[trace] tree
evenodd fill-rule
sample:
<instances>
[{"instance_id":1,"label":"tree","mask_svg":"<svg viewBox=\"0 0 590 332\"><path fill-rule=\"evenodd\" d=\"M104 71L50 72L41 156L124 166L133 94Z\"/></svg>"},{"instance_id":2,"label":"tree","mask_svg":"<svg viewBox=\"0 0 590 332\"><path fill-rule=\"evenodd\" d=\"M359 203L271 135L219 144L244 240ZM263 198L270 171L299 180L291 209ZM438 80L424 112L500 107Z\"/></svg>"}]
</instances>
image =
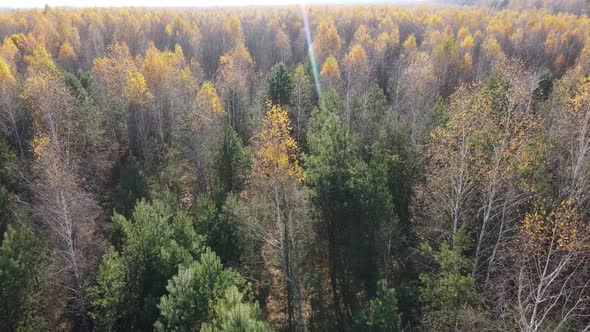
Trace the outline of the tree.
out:
<instances>
[{"instance_id":1,"label":"tree","mask_svg":"<svg viewBox=\"0 0 590 332\"><path fill-rule=\"evenodd\" d=\"M535 187L529 183L537 170L535 165L541 165L547 154L547 146L539 129L539 118L518 99L519 94L517 90L513 90L510 83L499 76L491 76L486 84L470 92L462 89L455 93L451 106L451 116L445 125L433 132L430 148L431 157L430 174L438 174L428 180L429 192L433 195L432 208L436 210L443 223L450 223L450 232L442 235L450 239L462 226L474 230L479 234L476 244L476 261L473 271L474 277L485 271L486 285L490 277L488 272L493 265L498 248L504 243L506 233L511 227L511 223L518 218L518 206L524 205L529 197L535 194Z\"/></svg>"},{"instance_id":2,"label":"tree","mask_svg":"<svg viewBox=\"0 0 590 332\"><path fill-rule=\"evenodd\" d=\"M16 184L16 180L14 174L14 169L16 160L16 156L14 152L4 140L0 140L0 241L3 237L4 233L9 225L10 225L13 218L13 213L11 210L11 198Z\"/></svg>"},{"instance_id":3,"label":"tree","mask_svg":"<svg viewBox=\"0 0 590 332\"><path fill-rule=\"evenodd\" d=\"M388 60L392 53L398 51L400 44L400 34L399 27L392 21L390 17L385 17L379 24L378 31L381 31L375 39L374 44L375 57L377 64L377 81L382 89L386 89L388 85L389 74L387 68L387 64L386 60Z\"/></svg>"},{"instance_id":4,"label":"tree","mask_svg":"<svg viewBox=\"0 0 590 332\"><path fill-rule=\"evenodd\" d=\"M244 38L240 18L234 13L230 13L223 22L223 37L222 42L224 51L230 50L243 42Z\"/></svg>"},{"instance_id":5,"label":"tree","mask_svg":"<svg viewBox=\"0 0 590 332\"><path fill-rule=\"evenodd\" d=\"M93 86L90 75L83 73L73 74L68 72L64 72L64 78L65 84L74 99L74 105L75 113L78 118L80 138L79 151L79 166L82 174L93 174L93 177L85 177L88 187L96 188L96 191L103 191L109 186L109 177L116 162L115 157L118 153L112 149L115 147L109 144L107 130L105 127L105 120L104 113L98 108L90 94Z\"/></svg>"},{"instance_id":6,"label":"tree","mask_svg":"<svg viewBox=\"0 0 590 332\"><path fill-rule=\"evenodd\" d=\"M337 89L339 85L341 76L340 75L340 71L339 66L337 60L333 56L329 56L323 64L320 72L320 76L324 85L329 88Z\"/></svg>"},{"instance_id":7,"label":"tree","mask_svg":"<svg viewBox=\"0 0 590 332\"><path fill-rule=\"evenodd\" d=\"M176 209L173 201L158 200L147 204L143 199L135 207L132 218L128 219L116 212L113 217L114 226L121 234L121 245L119 251L112 249L103 257L97 277L97 284L89 289L92 302L91 312L98 328L102 330L150 330L158 317L157 303L159 298L165 294L167 281L178 272L178 265L188 266L201 254L203 238L195 232L191 218L184 212Z\"/></svg>"},{"instance_id":8,"label":"tree","mask_svg":"<svg viewBox=\"0 0 590 332\"><path fill-rule=\"evenodd\" d=\"M224 197L225 195L219 198L215 196L211 197L200 197L194 210L196 217L195 227L199 233L205 236L207 245L218 255L224 264L234 264L240 262L240 255L243 246L239 232L239 224L236 217L227 207L224 199L235 199L232 196Z\"/></svg>"},{"instance_id":9,"label":"tree","mask_svg":"<svg viewBox=\"0 0 590 332\"><path fill-rule=\"evenodd\" d=\"M432 257L439 268L437 272L423 273L419 277L423 285L420 290L420 299L424 304L426 324L430 328L443 331L451 331L462 326L467 327L468 322L464 321L462 314L471 308L478 308L484 305L482 296L478 293L475 281L470 273L474 263L473 259L466 257L464 253L468 250L470 245L468 236L462 228L455 234L452 247L444 241L437 253L425 242L422 246L422 250L428 255Z\"/></svg>"},{"instance_id":10,"label":"tree","mask_svg":"<svg viewBox=\"0 0 590 332\"><path fill-rule=\"evenodd\" d=\"M179 117L172 113L177 111L174 105L176 86L179 83L177 79L181 74L181 69L185 61L181 47L176 47L175 52L167 51L161 52L155 48L154 44L150 44L150 46L146 51L146 55L141 68L141 73L144 77L147 85L147 89L153 94L153 99L154 125L157 139L161 143L169 142L172 135L169 131L173 126L173 120Z\"/></svg>"},{"instance_id":11,"label":"tree","mask_svg":"<svg viewBox=\"0 0 590 332\"><path fill-rule=\"evenodd\" d=\"M229 127L225 131L221 148L216 158L217 162L218 176L223 192L226 193L232 192L237 193L242 189L250 170L252 155L251 150L247 147L243 146L242 142L233 128Z\"/></svg>"},{"instance_id":12,"label":"tree","mask_svg":"<svg viewBox=\"0 0 590 332\"><path fill-rule=\"evenodd\" d=\"M304 142L306 129L307 119L310 113L311 113L313 92L313 84L309 75L302 64L299 64L294 70L291 75L291 93L290 91L291 98L290 100L294 110L295 111L290 114L293 125L294 136L301 145Z\"/></svg>"},{"instance_id":13,"label":"tree","mask_svg":"<svg viewBox=\"0 0 590 332\"><path fill-rule=\"evenodd\" d=\"M215 177L214 170L214 158L216 151L218 151L223 138L226 114L221 101L213 84L209 82L205 82L201 86L197 93L196 100L196 109L192 110L186 115L187 135L186 147L194 166L197 183L197 193L201 193L211 192L212 183Z\"/></svg>"},{"instance_id":14,"label":"tree","mask_svg":"<svg viewBox=\"0 0 590 332\"><path fill-rule=\"evenodd\" d=\"M92 76L93 86L92 93L96 103L103 113L105 120L106 135L111 142L116 142L117 146L113 147L113 151L127 151L129 148L129 131L133 126L132 118L128 116L126 108L124 93L128 73L137 68L126 44L122 42L115 42L107 48L107 57L99 58L94 59L92 67Z\"/></svg>"},{"instance_id":15,"label":"tree","mask_svg":"<svg viewBox=\"0 0 590 332\"><path fill-rule=\"evenodd\" d=\"M188 21L180 15L176 15L173 21L165 26L165 30L167 37L167 43L166 47L169 49L173 49L177 44L181 46L183 51L186 53L188 59L195 58L201 60L201 51L202 35L197 23L191 20Z\"/></svg>"},{"instance_id":16,"label":"tree","mask_svg":"<svg viewBox=\"0 0 590 332\"><path fill-rule=\"evenodd\" d=\"M540 206L525 216L518 232L513 272L510 278L515 284L517 299L513 306L519 327L524 331L537 331L546 328L553 328L557 330L563 328L584 329L590 327L582 320L589 301L590 285L586 277L590 267L586 259L590 245L590 225L580 213L572 201L564 201L548 210Z\"/></svg>"},{"instance_id":17,"label":"tree","mask_svg":"<svg viewBox=\"0 0 590 332\"><path fill-rule=\"evenodd\" d=\"M329 56L338 57L340 54L342 42L332 18L330 17L324 17L317 26L314 34L313 43L313 48L315 51L317 57L316 59L318 63L323 63Z\"/></svg>"},{"instance_id":18,"label":"tree","mask_svg":"<svg viewBox=\"0 0 590 332\"><path fill-rule=\"evenodd\" d=\"M428 131L428 127L430 120L432 106L434 102L437 91L433 65L428 54L420 52L416 54L408 55L407 59L408 63L403 71L398 83L399 90L399 94L396 98L396 107L403 112L405 121L409 125L411 142L415 147L420 141L424 132Z\"/></svg>"},{"instance_id":19,"label":"tree","mask_svg":"<svg viewBox=\"0 0 590 332\"><path fill-rule=\"evenodd\" d=\"M571 93L566 93L562 90L568 89L566 80L558 87L559 91L558 104L560 111L549 114L554 120L553 140L557 146L555 150L556 158L560 165L559 170L560 187L561 191L560 197L565 200L572 200L578 206L586 210L590 201L590 197L587 188L589 184L587 175L590 171L588 160L590 149L590 134L588 130L590 123L590 79L585 76L577 76Z\"/></svg>"},{"instance_id":20,"label":"tree","mask_svg":"<svg viewBox=\"0 0 590 332\"><path fill-rule=\"evenodd\" d=\"M346 86L345 90L346 96L346 110L344 119L346 126L350 128L351 125L352 99L357 96L361 99L361 111L365 116L368 112L368 101L369 79L369 67L367 55L364 48L359 44L355 44L351 49L344 59L344 64L346 76Z\"/></svg>"},{"instance_id":21,"label":"tree","mask_svg":"<svg viewBox=\"0 0 590 332\"><path fill-rule=\"evenodd\" d=\"M243 123L245 104L247 100L254 65L254 61L244 44L240 42L228 53L222 55L219 59L219 63L216 75L216 86L218 89L226 111L228 112L228 120L230 125L239 133L244 133Z\"/></svg>"},{"instance_id":22,"label":"tree","mask_svg":"<svg viewBox=\"0 0 590 332\"><path fill-rule=\"evenodd\" d=\"M135 153L149 166L152 160L148 147L154 124L154 118L152 110L152 103L154 98L153 94L149 91L146 81L142 73L136 69L132 69L127 74L124 87L122 92L125 103L128 109L128 120L130 135L130 149L132 153Z\"/></svg>"},{"instance_id":23,"label":"tree","mask_svg":"<svg viewBox=\"0 0 590 332\"><path fill-rule=\"evenodd\" d=\"M394 288L388 288L386 280L379 280L377 287L377 293L375 298L371 299L368 307L357 322L359 329L374 331L384 331L393 332L400 331L400 321L397 309L397 300Z\"/></svg>"},{"instance_id":24,"label":"tree","mask_svg":"<svg viewBox=\"0 0 590 332\"><path fill-rule=\"evenodd\" d=\"M76 141L73 137L81 137L78 124L79 118L74 109L75 101L69 90L64 84L62 74L45 49L39 46L27 60L29 64L24 90L22 95L32 119L34 138L32 144L34 154L33 165L35 180L31 188L33 195L33 210L34 216L46 231L50 253L48 269L51 281L59 287L52 307L71 324L84 331L91 327L87 314L87 302L86 289L99 254L101 240L96 231L97 204L90 193L83 188L79 171L80 141Z\"/></svg>"},{"instance_id":25,"label":"tree","mask_svg":"<svg viewBox=\"0 0 590 332\"><path fill-rule=\"evenodd\" d=\"M20 108L18 102L18 91L17 82L8 63L0 57L0 111L2 115L2 128L5 135L10 138L17 147L20 153L24 154L23 145L23 129L22 127L23 113Z\"/></svg>"},{"instance_id":26,"label":"tree","mask_svg":"<svg viewBox=\"0 0 590 332\"><path fill-rule=\"evenodd\" d=\"M253 194L250 200L249 205L254 212L262 206L262 211L251 213L255 217L247 225L249 231L257 237L262 236L262 240L272 255L270 259L273 265L277 264L280 271L286 299L287 311L287 326L291 331L295 330L295 320L298 321L299 329L305 329L302 300L299 279L299 267L301 256L299 251L300 231L304 224L306 208L302 193L301 183L305 176L302 167L298 164L297 154L299 150L296 142L291 136L291 127L287 112L279 106L268 104L268 111L263 121L263 126L257 137L254 150L255 156L251 175L250 190Z\"/></svg>"},{"instance_id":27,"label":"tree","mask_svg":"<svg viewBox=\"0 0 590 332\"><path fill-rule=\"evenodd\" d=\"M69 71L73 71L77 58L75 51L72 46L69 42L65 42L60 46L57 58L57 60L60 64L60 66Z\"/></svg>"},{"instance_id":28,"label":"tree","mask_svg":"<svg viewBox=\"0 0 590 332\"><path fill-rule=\"evenodd\" d=\"M291 47L292 49L291 41L289 37L282 28L278 30L275 36L274 43L276 50L276 52L279 56L279 61L282 63L287 63L287 64L291 63L292 55Z\"/></svg>"},{"instance_id":29,"label":"tree","mask_svg":"<svg viewBox=\"0 0 590 332\"><path fill-rule=\"evenodd\" d=\"M210 323L206 323L201 326L201 331L206 332L229 331L241 331L264 332L268 332L272 330L269 324L262 318L263 314L257 304L244 301L244 295L234 285L226 290L224 296L214 307L215 318Z\"/></svg>"},{"instance_id":30,"label":"tree","mask_svg":"<svg viewBox=\"0 0 590 332\"><path fill-rule=\"evenodd\" d=\"M449 82L456 82L456 76L458 75L460 58L459 56L457 43L453 34L451 33L442 40L435 48L432 53L435 71L442 95L448 95L454 90L454 86Z\"/></svg>"},{"instance_id":31,"label":"tree","mask_svg":"<svg viewBox=\"0 0 590 332\"><path fill-rule=\"evenodd\" d=\"M305 155L305 165L308 172L308 182L312 191L311 202L319 214L317 222L318 231L327 236L327 247L330 277L335 312L339 323L345 326L350 320L358 301L352 295L365 289L368 296L374 296L377 281L375 236L380 224L391 217L393 212L392 199L382 180L385 169L379 161L367 166L360 158L356 138L347 130L343 128L338 116L323 106L313 112L308 133L309 154Z\"/></svg>"},{"instance_id":32,"label":"tree","mask_svg":"<svg viewBox=\"0 0 590 332\"><path fill-rule=\"evenodd\" d=\"M158 306L160 310L160 317L155 325L158 331L165 331L176 330L183 331L198 330L203 322L210 320L213 307L224 295L226 291L232 287L239 286L245 282L239 274L230 269L224 269L220 260L211 250L206 250L201 256L198 262L194 262L187 267L180 267L178 274L171 278L166 288L168 293L162 297Z\"/></svg>"},{"instance_id":33,"label":"tree","mask_svg":"<svg viewBox=\"0 0 590 332\"><path fill-rule=\"evenodd\" d=\"M46 230L50 252L49 274L53 283L58 286L62 295L55 298L56 303L52 305L54 309L63 310L66 317L72 320L82 331L90 328L87 313L87 301L86 288L91 281L91 273L94 269L100 250L101 239L96 235L96 224L97 206L92 196L80 186L74 162L67 158L67 154L45 136L34 139L33 146L35 150L35 171L37 180L33 187L34 197L34 214Z\"/></svg>"},{"instance_id":34,"label":"tree","mask_svg":"<svg viewBox=\"0 0 590 332\"><path fill-rule=\"evenodd\" d=\"M146 177L143 170L134 156L130 156L128 160L121 166L117 188L113 191L113 209L118 213L126 217L130 217L137 202L148 195L148 186Z\"/></svg>"},{"instance_id":35,"label":"tree","mask_svg":"<svg viewBox=\"0 0 590 332\"><path fill-rule=\"evenodd\" d=\"M357 29L354 34L353 38L350 43L350 52L357 45L361 46L366 52L372 53L374 42L372 38L368 28L366 24L361 24Z\"/></svg>"},{"instance_id":36,"label":"tree","mask_svg":"<svg viewBox=\"0 0 590 332\"><path fill-rule=\"evenodd\" d=\"M39 303L45 279L42 273L47 253L43 240L34 234L28 226L11 226L6 231L0 247L0 299L0 326L4 331L31 330L47 328L41 314L43 303Z\"/></svg>"},{"instance_id":37,"label":"tree","mask_svg":"<svg viewBox=\"0 0 590 332\"><path fill-rule=\"evenodd\" d=\"M275 105L284 106L288 104L290 100L291 86L291 80L290 76L286 67L283 63L278 63L273 66L267 77L267 92L270 102Z\"/></svg>"}]
</instances>

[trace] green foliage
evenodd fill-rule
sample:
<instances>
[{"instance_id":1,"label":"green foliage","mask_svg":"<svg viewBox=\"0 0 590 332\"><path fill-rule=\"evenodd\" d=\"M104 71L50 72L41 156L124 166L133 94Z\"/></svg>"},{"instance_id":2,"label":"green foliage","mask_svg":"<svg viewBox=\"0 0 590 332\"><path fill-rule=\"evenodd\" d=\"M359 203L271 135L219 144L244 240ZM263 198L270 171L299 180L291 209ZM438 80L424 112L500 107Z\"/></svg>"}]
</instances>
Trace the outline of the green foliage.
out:
<instances>
[{"instance_id":1,"label":"green foliage","mask_svg":"<svg viewBox=\"0 0 590 332\"><path fill-rule=\"evenodd\" d=\"M239 274L230 269L225 269L216 254L207 249L198 262L191 263L188 267L181 267L177 275L170 280L166 288L168 293L162 297L158 306L161 313L160 317L156 323L156 329L160 331L190 331L197 330L202 323L210 318L213 304L224 295L225 291L234 285L241 285L245 282Z\"/></svg>"},{"instance_id":2,"label":"green foliage","mask_svg":"<svg viewBox=\"0 0 590 332\"><path fill-rule=\"evenodd\" d=\"M548 100L553 90L554 84L554 77L550 71L546 70L540 76L538 80L537 86L535 88L533 92L533 99L537 101L544 101Z\"/></svg>"},{"instance_id":3,"label":"green foliage","mask_svg":"<svg viewBox=\"0 0 590 332\"><path fill-rule=\"evenodd\" d=\"M433 128L440 126L445 126L449 120L449 113L447 109L449 107L447 103L443 97L438 97L433 107L432 124Z\"/></svg>"},{"instance_id":4,"label":"green foliage","mask_svg":"<svg viewBox=\"0 0 590 332\"><path fill-rule=\"evenodd\" d=\"M319 331L326 330L334 330L333 320L327 319L330 309L327 300L329 296L325 287L325 278L323 273L312 267L310 270L306 271L303 277L303 287L309 295L310 313L308 317L308 322L310 330L315 330Z\"/></svg>"},{"instance_id":5,"label":"green foliage","mask_svg":"<svg viewBox=\"0 0 590 332\"><path fill-rule=\"evenodd\" d=\"M333 112L343 109L344 103L343 105L343 100L339 93L333 88L329 88L323 92L319 101L319 107L324 108ZM311 118L310 123L311 125Z\"/></svg>"},{"instance_id":6,"label":"green foliage","mask_svg":"<svg viewBox=\"0 0 590 332\"><path fill-rule=\"evenodd\" d=\"M111 251L103 257L97 278L97 284L89 290L92 301L92 315L99 330L150 330L158 316L157 301L165 292L166 283L177 271L180 264L187 266L201 253L203 239L194 230L191 218L185 212L177 210L170 202L156 200L150 204L142 200L136 206L130 220L119 214L115 213L113 221L122 232L122 244L119 252Z\"/></svg>"},{"instance_id":7,"label":"green foliage","mask_svg":"<svg viewBox=\"0 0 590 332\"><path fill-rule=\"evenodd\" d=\"M11 193L15 185L15 180L10 169L17 158L12 150L3 138L0 138L0 240L2 239L4 232L8 225L10 217L9 204Z\"/></svg>"},{"instance_id":8,"label":"green foliage","mask_svg":"<svg viewBox=\"0 0 590 332\"><path fill-rule=\"evenodd\" d=\"M212 197L201 197L198 202L193 213L196 217L196 228L199 234L205 235L207 245L218 255L225 264L230 263L237 263L241 252L237 221L231 212L226 207L224 202L216 202Z\"/></svg>"},{"instance_id":9,"label":"green foliage","mask_svg":"<svg viewBox=\"0 0 590 332\"><path fill-rule=\"evenodd\" d=\"M311 201L321 216L319 228L327 233L331 248L329 254L333 264L332 277L340 285L344 304L350 310L355 306L353 294L363 289L370 296L374 295L377 281L376 246L376 234L382 224L395 222L393 199L383 178L388 178L389 156L382 150L375 149L374 158L367 166L360 158L356 139L350 132L343 128L338 117L324 106L313 112L308 134L309 153L304 156L308 182L312 190Z\"/></svg>"},{"instance_id":10,"label":"green foliage","mask_svg":"<svg viewBox=\"0 0 590 332\"><path fill-rule=\"evenodd\" d=\"M237 192L241 190L246 176L249 172L253 156L251 151L248 147L244 147L239 137L233 128L229 127L224 131L223 142L217 160L219 179L221 186L222 193Z\"/></svg>"},{"instance_id":11,"label":"green foliage","mask_svg":"<svg viewBox=\"0 0 590 332\"><path fill-rule=\"evenodd\" d=\"M351 205L350 201L359 198L357 189L360 185L360 179L359 174L365 174L366 166L358 157L358 149L355 139L352 134L344 129L338 116L324 107L313 110L308 133L308 141L309 153L304 156L305 165L308 173L308 181L314 190L312 200L328 220L336 215L354 213L358 205Z\"/></svg>"},{"instance_id":12,"label":"green foliage","mask_svg":"<svg viewBox=\"0 0 590 332\"><path fill-rule=\"evenodd\" d=\"M127 160L126 164L121 168L119 176L118 186L113 195L113 206L115 211L127 217L130 216L137 202L142 198L147 197L148 191L148 184L142 168L137 160L134 156L130 156Z\"/></svg>"},{"instance_id":13,"label":"green foliage","mask_svg":"<svg viewBox=\"0 0 590 332\"><path fill-rule=\"evenodd\" d=\"M368 114L366 119L360 120L366 122L363 126L363 131L361 131L361 138L364 145L370 145L374 143L383 132L387 123L385 120L388 108L386 97L383 90L378 85L374 85L369 89L368 102ZM356 125L363 125L360 123Z\"/></svg>"},{"instance_id":14,"label":"green foliage","mask_svg":"<svg viewBox=\"0 0 590 332\"><path fill-rule=\"evenodd\" d=\"M377 285L377 291L376 296L369 302L367 310L366 308L357 320L357 330L368 331L391 332L395 332L400 331L400 319L397 310L397 300L394 288L388 288L387 281L385 280L380 280Z\"/></svg>"},{"instance_id":15,"label":"green foliage","mask_svg":"<svg viewBox=\"0 0 590 332\"><path fill-rule=\"evenodd\" d=\"M101 331L116 331L128 325L133 318L135 309L131 306L136 304L135 294L129 288L126 275L127 271L126 263L119 253L115 249L111 247L107 253L103 256L99 272L97 276L97 286L89 289L89 294L93 299L91 316L95 320L97 329Z\"/></svg>"},{"instance_id":16,"label":"green foliage","mask_svg":"<svg viewBox=\"0 0 590 332\"><path fill-rule=\"evenodd\" d=\"M271 327L263 318L262 312L257 303L252 303L244 301L244 295L239 291L237 287L233 286L226 290L224 296L214 308L214 313L215 317L212 322L203 324L201 328L201 332L216 332L220 331L233 332L268 332L273 331Z\"/></svg>"},{"instance_id":17,"label":"green foliage","mask_svg":"<svg viewBox=\"0 0 590 332\"><path fill-rule=\"evenodd\" d=\"M96 105L89 89L91 84L91 79L89 74L80 73L78 76L65 71L63 76L66 85L69 89L71 93L76 99L76 105L74 109L76 113L76 117L80 119L79 124L81 137L78 138L84 146L85 150L84 157L81 163L88 169L90 174L104 174L106 170L110 167L109 161L104 159L109 149L113 149L108 140L105 119L105 113ZM110 179L93 176L89 176L88 179L101 187L108 185Z\"/></svg>"},{"instance_id":18,"label":"green foliage","mask_svg":"<svg viewBox=\"0 0 590 332\"><path fill-rule=\"evenodd\" d=\"M455 330L461 319L460 314L467 308L481 308L484 304L482 296L478 293L475 282L471 274L473 259L465 256L464 252L471 247L470 239L462 228L456 233L453 247L445 242L441 245L440 250L436 252L426 243L422 244L422 249L431 256L439 267L438 271L420 274L420 279L422 286L420 290L420 299L424 305L424 315L428 326L434 330L443 331Z\"/></svg>"},{"instance_id":19,"label":"green foliage","mask_svg":"<svg viewBox=\"0 0 590 332\"><path fill-rule=\"evenodd\" d=\"M488 96L493 101L491 109L495 113L491 116L502 116L506 112L510 111L511 104L509 93L512 88L511 82L504 78L502 74L498 72L492 72L488 77L485 82L482 92L483 96Z\"/></svg>"},{"instance_id":20,"label":"green foliage","mask_svg":"<svg viewBox=\"0 0 590 332\"><path fill-rule=\"evenodd\" d=\"M10 225L6 232L0 248L0 331L34 331L43 329L43 320L40 316L43 305L40 294L43 277L42 272L42 267L46 257L46 249L42 240L35 235L28 227Z\"/></svg>"},{"instance_id":21,"label":"green foliage","mask_svg":"<svg viewBox=\"0 0 590 332\"><path fill-rule=\"evenodd\" d=\"M274 105L280 105L282 106L288 104L289 102L291 90L291 78L289 73L286 67L283 63L278 63L273 66L270 71L267 77L267 83L268 89L267 93L270 100Z\"/></svg>"},{"instance_id":22,"label":"green foliage","mask_svg":"<svg viewBox=\"0 0 590 332\"><path fill-rule=\"evenodd\" d=\"M151 174L148 179L148 196L152 199L170 200L177 201L184 188L183 178L186 171L183 167L183 160L180 152L173 148L169 148L166 152L161 155L158 164L152 169Z\"/></svg>"}]
</instances>

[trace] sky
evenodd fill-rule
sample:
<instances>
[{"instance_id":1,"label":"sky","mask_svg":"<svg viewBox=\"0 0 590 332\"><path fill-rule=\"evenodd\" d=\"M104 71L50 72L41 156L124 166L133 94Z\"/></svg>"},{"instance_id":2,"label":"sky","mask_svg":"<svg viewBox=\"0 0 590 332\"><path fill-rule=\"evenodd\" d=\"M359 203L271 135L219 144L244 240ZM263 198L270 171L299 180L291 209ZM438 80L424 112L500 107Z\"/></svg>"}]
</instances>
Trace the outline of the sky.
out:
<instances>
[{"instance_id":1,"label":"sky","mask_svg":"<svg viewBox=\"0 0 590 332\"><path fill-rule=\"evenodd\" d=\"M305 4L323 4L327 3L336 4L345 4L397 2L396 1L378 0L240 0L142 0L0 0L0 8L30 8L34 7L41 8L47 4L53 7L124 7L128 6L139 7L211 7L234 6L245 6L256 5L260 6L271 5L291 5L304 3Z\"/></svg>"}]
</instances>

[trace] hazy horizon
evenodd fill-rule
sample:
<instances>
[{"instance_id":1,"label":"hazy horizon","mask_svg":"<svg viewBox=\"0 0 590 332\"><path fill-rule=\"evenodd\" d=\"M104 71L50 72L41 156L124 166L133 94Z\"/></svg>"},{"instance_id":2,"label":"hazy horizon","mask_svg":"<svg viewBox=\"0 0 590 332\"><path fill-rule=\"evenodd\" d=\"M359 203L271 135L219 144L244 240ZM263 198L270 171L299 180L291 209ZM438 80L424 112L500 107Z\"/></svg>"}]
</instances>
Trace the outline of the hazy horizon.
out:
<instances>
[{"instance_id":1,"label":"hazy horizon","mask_svg":"<svg viewBox=\"0 0 590 332\"><path fill-rule=\"evenodd\" d=\"M42 8L48 5L51 7L75 7L79 8L86 7L155 7L159 8L172 7L184 8L197 7L230 7L253 6L275 6L298 5L302 4L307 5L336 4L374 4L424 2L424 0L356 0L286 0L278 2L275 0L250 0L246 1L234 0L205 0L201 1L187 0L171 0L164 2L157 0L58 0L48 1L26 0L4 4L4 0L0 2L0 8L10 8L14 9L23 8Z\"/></svg>"}]
</instances>

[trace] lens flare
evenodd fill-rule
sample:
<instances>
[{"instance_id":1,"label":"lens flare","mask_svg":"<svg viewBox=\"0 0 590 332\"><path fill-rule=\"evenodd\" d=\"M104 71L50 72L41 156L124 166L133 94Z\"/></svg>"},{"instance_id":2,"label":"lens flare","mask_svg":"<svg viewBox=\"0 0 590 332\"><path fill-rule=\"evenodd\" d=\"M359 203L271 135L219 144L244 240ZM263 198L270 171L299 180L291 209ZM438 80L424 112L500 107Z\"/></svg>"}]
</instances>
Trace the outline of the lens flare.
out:
<instances>
[{"instance_id":1,"label":"lens flare","mask_svg":"<svg viewBox=\"0 0 590 332\"><path fill-rule=\"evenodd\" d=\"M311 35L311 31L308 18L307 11L303 2L300 7L301 9L301 13L304 25L305 33L308 46L308 51L311 64L312 68L312 71L314 79L318 97L321 97L321 84L319 79L319 75L318 66L315 59L312 40Z\"/></svg>"}]
</instances>

